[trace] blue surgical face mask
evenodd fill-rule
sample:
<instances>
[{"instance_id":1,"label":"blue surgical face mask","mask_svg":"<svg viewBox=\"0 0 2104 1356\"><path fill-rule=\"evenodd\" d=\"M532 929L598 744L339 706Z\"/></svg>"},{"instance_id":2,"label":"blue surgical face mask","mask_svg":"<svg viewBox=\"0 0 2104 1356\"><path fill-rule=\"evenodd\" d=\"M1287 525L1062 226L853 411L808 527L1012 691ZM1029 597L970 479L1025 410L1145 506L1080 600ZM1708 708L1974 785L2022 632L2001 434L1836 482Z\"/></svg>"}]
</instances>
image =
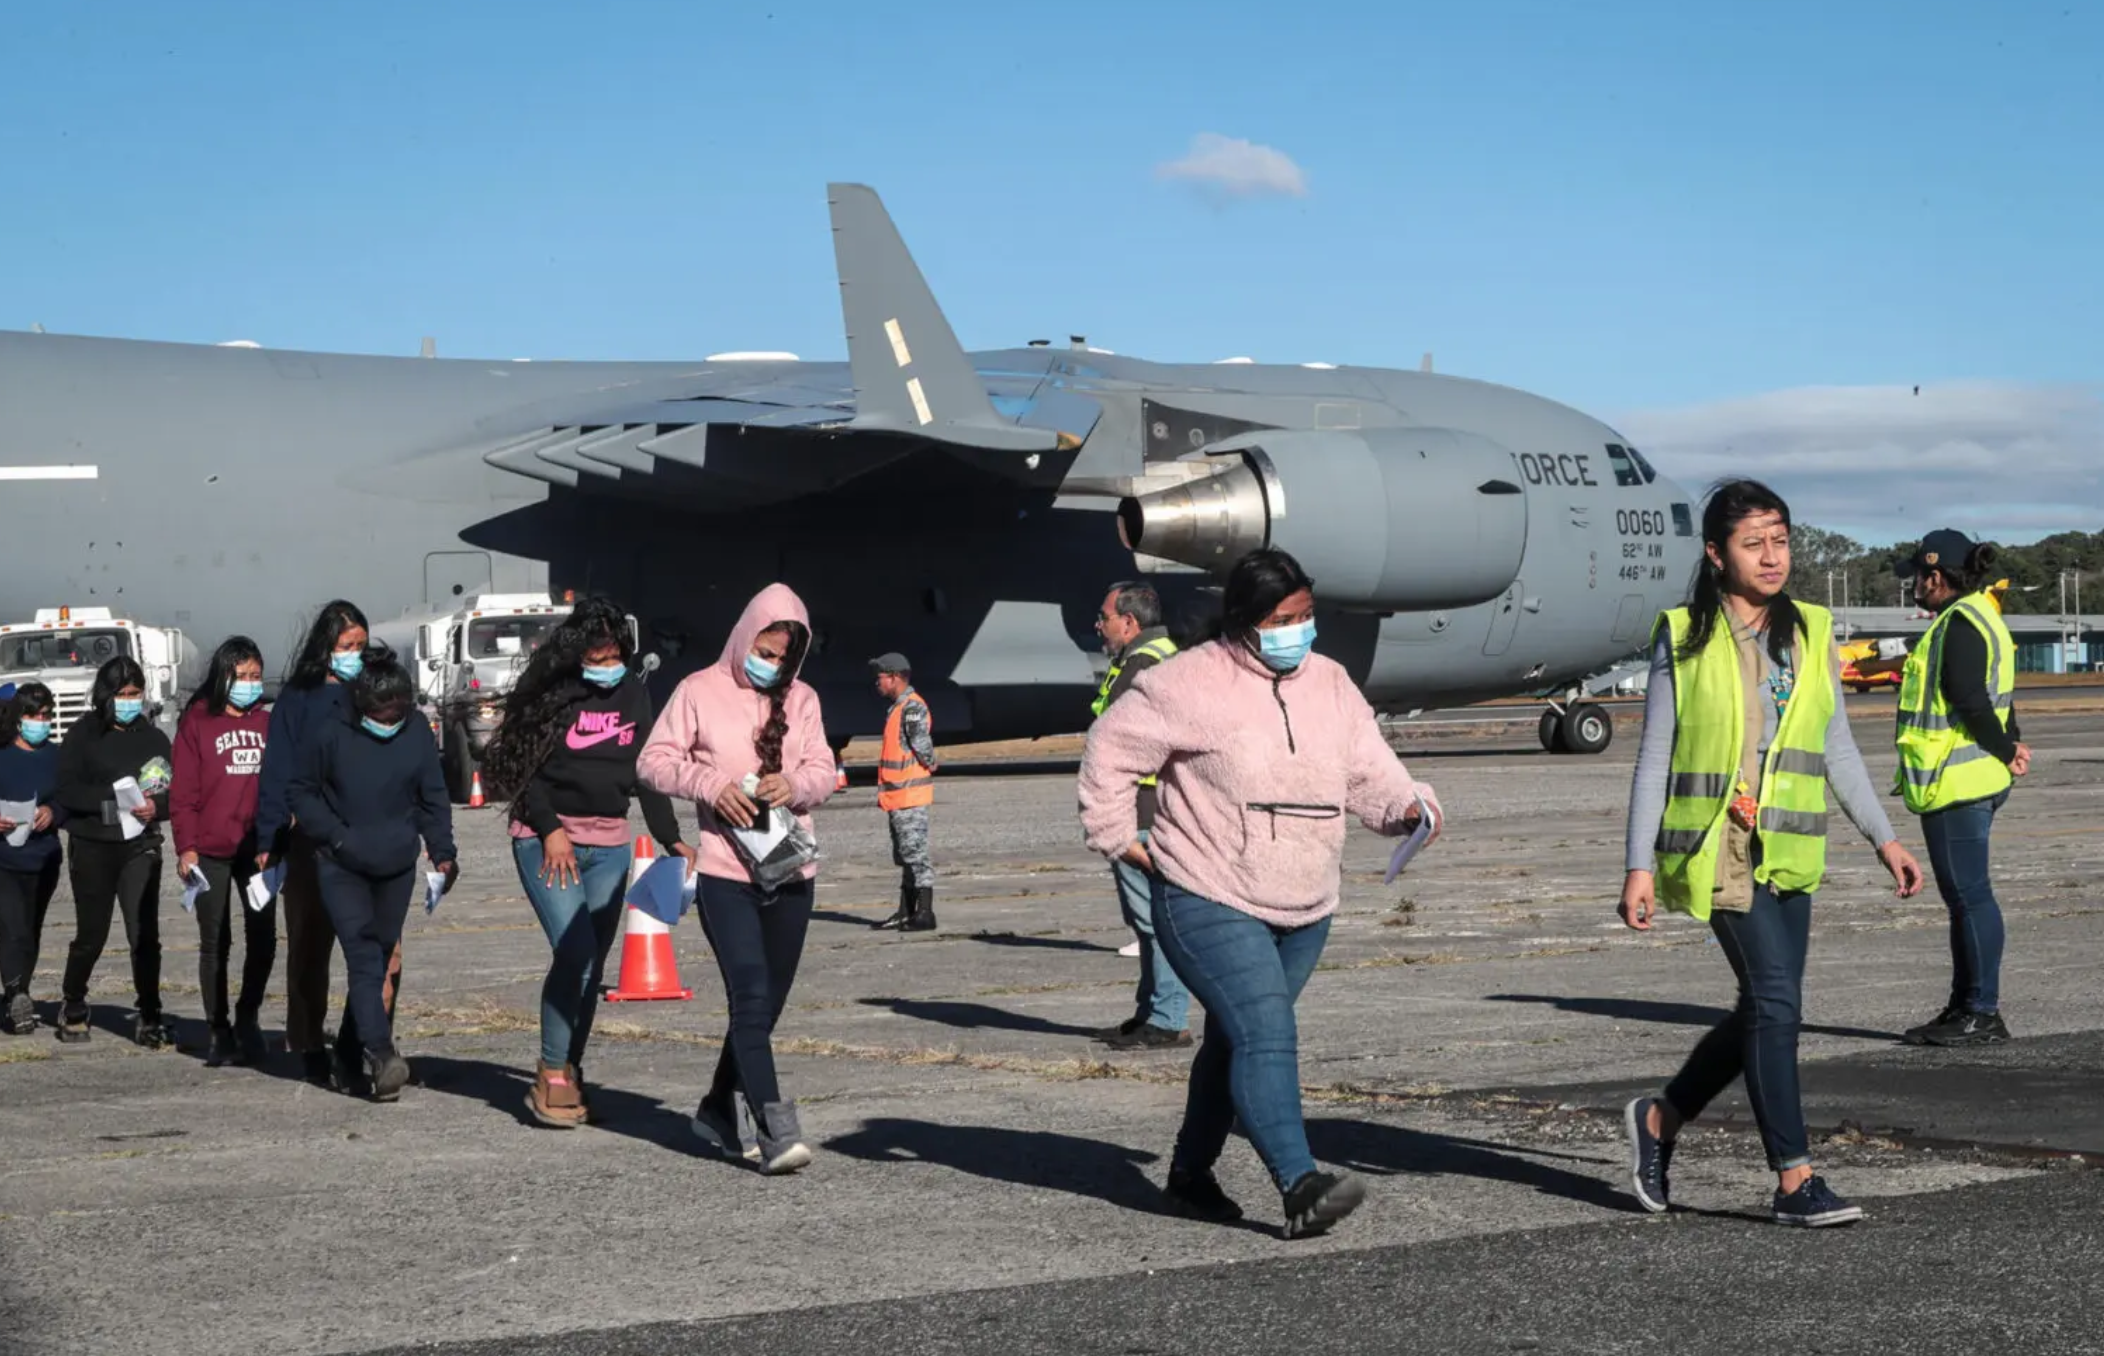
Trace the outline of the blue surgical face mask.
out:
<instances>
[{"instance_id":1,"label":"blue surgical face mask","mask_svg":"<svg viewBox=\"0 0 2104 1356\"><path fill-rule=\"evenodd\" d=\"M113 698L113 711L116 721L120 724L128 724L138 719L143 712L143 698L122 698Z\"/></svg>"},{"instance_id":2,"label":"blue surgical face mask","mask_svg":"<svg viewBox=\"0 0 2104 1356\"><path fill-rule=\"evenodd\" d=\"M259 680L237 680L231 683L229 690L229 700L237 707L245 710L255 704L263 696L264 684Z\"/></svg>"},{"instance_id":3,"label":"blue surgical face mask","mask_svg":"<svg viewBox=\"0 0 2104 1356\"><path fill-rule=\"evenodd\" d=\"M51 721L45 721L24 719L19 724L19 733L22 739L33 746L40 745L47 740L51 732Z\"/></svg>"},{"instance_id":4,"label":"blue surgical face mask","mask_svg":"<svg viewBox=\"0 0 2104 1356\"><path fill-rule=\"evenodd\" d=\"M330 660L330 671L341 680L347 682L354 680L363 672L364 658L362 651L344 651L332 653Z\"/></svg>"},{"instance_id":5,"label":"blue surgical face mask","mask_svg":"<svg viewBox=\"0 0 2104 1356\"><path fill-rule=\"evenodd\" d=\"M744 668L747 675L756 687L763 689L771 689L779 678L780 666L749 653L744 660Z\"/></svg>"},{"instance_id":6,"label":"blue surgical face mask","mask_svg":"<svg viewBox=\"0 0 2104 1356\"><path fill-rule=\"evenodd\" d=\"M601 666L583 666L582 677L586 682L597 686L609 688L616 686L623 680L627 671L625 665L617 664Z\"/></svg>"},{"instance_id":7,"label":"blue surgical face mask","mask_svg":"<svg viewBox=\"0 0 2104 1356\"><path fill-rule=\"evenodd\" d=\"M391 725L380 723L369 717L361 718L361 726L369 733L383 740L392 739L405 728L406 721L399 721Z\"/></svg>"},{"instance_id":8,"label":"blue surgical face mask","mask_svg":"<svg viewBox=\"0 0 2104 1356\"><path fill-rule=\"evenodd\" d=\"M1289 672L1299 667L1310 653L1316 634L1316 626L1312 619L1307 622L1258 631L1261 658L1269 667L1282 672Z\"/></svg>"}]
</instances>

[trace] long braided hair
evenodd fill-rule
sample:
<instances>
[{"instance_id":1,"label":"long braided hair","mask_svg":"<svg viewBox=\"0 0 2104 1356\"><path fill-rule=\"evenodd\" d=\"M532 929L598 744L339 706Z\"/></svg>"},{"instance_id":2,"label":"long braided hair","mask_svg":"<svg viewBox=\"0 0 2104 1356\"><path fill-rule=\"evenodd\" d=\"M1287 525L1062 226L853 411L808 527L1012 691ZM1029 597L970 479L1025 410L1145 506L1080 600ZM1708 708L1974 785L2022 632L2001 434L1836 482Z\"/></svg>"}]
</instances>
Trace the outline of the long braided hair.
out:
<instances>
[{"instance_id":1,"label":"long braided hair","mask_svg":"<svg viewBox=\"0 0 2104 1356\"><path fill-rule=\"evenodd\" d=\"M768 716L756 738L756 748L760 761L760 774L764 776L781 773L783 746L788 728L786 698L800 668L809 644L809 630L795 621L782 621L763 629L759 635L778 634L786 635L787 643L774 684L762 691L769 701Z\"/></svg>"}]
</instances>

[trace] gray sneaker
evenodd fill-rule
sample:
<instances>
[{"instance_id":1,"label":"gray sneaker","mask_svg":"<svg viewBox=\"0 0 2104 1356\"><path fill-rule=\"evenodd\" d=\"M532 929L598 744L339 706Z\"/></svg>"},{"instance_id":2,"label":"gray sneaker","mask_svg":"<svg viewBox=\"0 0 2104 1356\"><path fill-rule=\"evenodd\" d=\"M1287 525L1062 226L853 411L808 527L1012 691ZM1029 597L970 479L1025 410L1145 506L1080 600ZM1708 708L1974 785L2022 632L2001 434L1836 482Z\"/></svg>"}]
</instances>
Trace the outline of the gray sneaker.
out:
<instances>
[{"instance_id":1,"label":"gray sneaker","mask_svg":"<svg viewBox=\"0 0 2104 1356\"><path fill-rule=\"evenodd\" d=\"M689 1122L693 1132L722 1157L739 1157L756 1163L760 1160L761 1152L750 1108L741 1092L732 1093L733 1113L727 1113L703 1099Z\"/></svg>"},{"instance_id":2,"label":"gray sneaker","mask_svg":"<svg viewBox=\"0 0 2104 1356\"><path fill-rule=\"evenodd\" d=\"M5 1016L7 1033L20 1036L32 1034L38 1029L39 1021L31 996L25 991L15 993L9 997Z\"/></svg>"},{"instance_id":3,"label":"gray sneaker","mask_svg":"<svg viewBox=\"0 0 2104 1356\"><path fill-rule=\"evenodd\" d=\"M795 1102L767 1103L761 1110L759 1133L759 1147L763 1174L778 1175L792 1173L808 1165L812 1160L812 1154L802 1137Z\"/></svg>"}]
</instances>

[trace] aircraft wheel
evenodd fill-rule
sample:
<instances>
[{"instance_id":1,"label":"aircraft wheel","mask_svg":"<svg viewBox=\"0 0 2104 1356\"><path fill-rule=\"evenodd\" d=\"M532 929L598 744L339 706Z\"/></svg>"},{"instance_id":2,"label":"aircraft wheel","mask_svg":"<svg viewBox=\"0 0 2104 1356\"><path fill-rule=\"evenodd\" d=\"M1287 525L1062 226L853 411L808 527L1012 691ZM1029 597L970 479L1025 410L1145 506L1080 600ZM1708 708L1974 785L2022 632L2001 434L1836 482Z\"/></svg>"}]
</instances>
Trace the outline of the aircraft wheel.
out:
<instances>
[{"instance_id":1,"label":"aircraft wheel","mask_svg":"<svg viewBox=\"0 0 2104 1356\"><path fill-rule=\"evenodd\" d=\"M1565 741L1563 729L1563 716L1553 709L1544 712L1541 718L1538 731L1540 740L1544 749L1553 754L1565 753L1569 751Z\"/></svg>"},{"instance_id":2,"label":"aircraft wheel","mask_svg":"<svg viewBox=\"0 0 2104 1356\"><path fill-rule=\"evenodd\" d=\"M1609 714L1598 707L1587 703L1575 703L1567 708L1561 722L1560 734L1567 751L1579 754L1598 754L1610 744L1613 731L1613 723Z\"/></svg>"}]
</instances>

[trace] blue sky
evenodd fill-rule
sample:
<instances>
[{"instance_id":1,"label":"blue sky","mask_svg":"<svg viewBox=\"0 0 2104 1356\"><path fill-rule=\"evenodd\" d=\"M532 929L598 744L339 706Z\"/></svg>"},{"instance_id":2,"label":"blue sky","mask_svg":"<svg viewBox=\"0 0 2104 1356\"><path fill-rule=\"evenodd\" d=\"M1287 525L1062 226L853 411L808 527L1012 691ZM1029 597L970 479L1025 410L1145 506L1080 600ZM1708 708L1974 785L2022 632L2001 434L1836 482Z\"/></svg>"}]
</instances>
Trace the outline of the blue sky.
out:
<instances>
[{"instance_id":1,"label":"blue sky","mask_svg":"<svg viewBox=\"0 0 2104 1356\"><path fill-rule=\"evenodd\" d=\"M20 4L0 15L11 86L0 138L10 209L0 217L0 327L411 355L428 333L446 356L677 359L731 347L843 353L822 185L835 177L877 186L968 347L1079 333L1120 352L1184 361L1227 357L1411 366L1430 348L1440 369L1520 385L1610 417L1816 386L2091 383L2104 365L2104 197L2094 168L2104 136L2104 5L2017 0L1696 5L1642 1L1308 6L1144 4L485 3ZM1234 196L1158 172L1208 134L1271 148L1298 170L1300 190Z\"/></svg>"}]
</instances>

